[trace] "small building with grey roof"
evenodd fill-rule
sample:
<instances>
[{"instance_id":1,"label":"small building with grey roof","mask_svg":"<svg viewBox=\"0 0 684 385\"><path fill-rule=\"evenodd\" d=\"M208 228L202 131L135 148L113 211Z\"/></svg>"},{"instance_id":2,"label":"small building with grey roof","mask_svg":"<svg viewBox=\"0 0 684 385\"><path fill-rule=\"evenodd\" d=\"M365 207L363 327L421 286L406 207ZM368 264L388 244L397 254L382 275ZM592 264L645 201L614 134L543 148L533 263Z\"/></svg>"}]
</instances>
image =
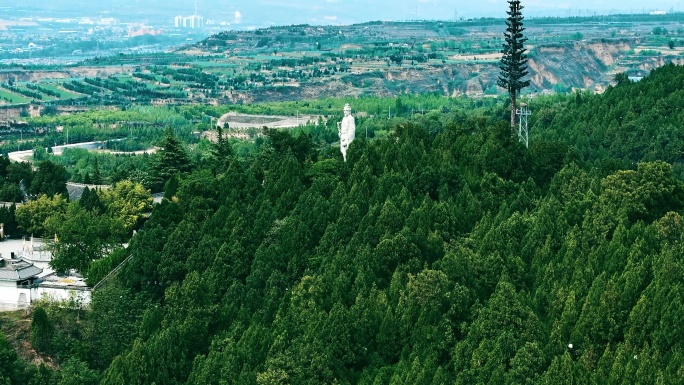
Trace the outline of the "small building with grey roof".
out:
<instances>
[{"instance_id":1,"label":"small building with grey roof","mask_svg":"<svg viewBox=\"0 0 684 385\"><path fill-rule=\"evenodd\" d=\"M28 306L31 302L32 290L38 277L44 270L36 266L32 262L22 258L0 258L0 307L5 307L14 308Z\"/></svg>"},{"instance_id":2,"label":"small building with grey roof","mask_svg":"<svg viewBox=\"0 0 684 385\"><path fill-rule=\"evenodd\" d=\"M76 272L71 272L66 276L54 274L49 264L52 258L52 245L48 239L45 243L42 239L30 237L30 240L23 239L6 239L0 243L0 310L12 310L29 306L36 300L59 302L65 302L75 306L88 306L91 300L92 288L87 285L84 278Z\"/></svg>"}]
</instances>

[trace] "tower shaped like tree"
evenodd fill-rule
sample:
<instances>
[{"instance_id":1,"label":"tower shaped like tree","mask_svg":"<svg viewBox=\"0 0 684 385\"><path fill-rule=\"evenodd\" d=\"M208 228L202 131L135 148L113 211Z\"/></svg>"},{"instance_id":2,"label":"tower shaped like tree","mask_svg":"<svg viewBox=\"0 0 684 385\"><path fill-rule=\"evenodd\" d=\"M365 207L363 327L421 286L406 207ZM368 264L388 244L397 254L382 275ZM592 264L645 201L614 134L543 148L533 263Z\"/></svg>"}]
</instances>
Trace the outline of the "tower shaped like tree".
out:
<instances>
[{"instance_id":1,"label":"tower shaped like tree","mask_svg":"<svg viewBox=\"0 0 684 385\"><path fill-rule=\"evenodd\" d=\"M526 49L523 47L527 39L523 34L523 16L521 12L523 7L518 0L509 0L509 5L508 16L506 22L506 29L504 33L505 40L502 51L503 56L501 60L500 73L497 84L501 87L506 89L509 94L511 101L511 129L515 131L515 121L517 102L517 97L521 89L530 85L529 81L523 79L528 73Z\"/></svg>"}]
</instances>

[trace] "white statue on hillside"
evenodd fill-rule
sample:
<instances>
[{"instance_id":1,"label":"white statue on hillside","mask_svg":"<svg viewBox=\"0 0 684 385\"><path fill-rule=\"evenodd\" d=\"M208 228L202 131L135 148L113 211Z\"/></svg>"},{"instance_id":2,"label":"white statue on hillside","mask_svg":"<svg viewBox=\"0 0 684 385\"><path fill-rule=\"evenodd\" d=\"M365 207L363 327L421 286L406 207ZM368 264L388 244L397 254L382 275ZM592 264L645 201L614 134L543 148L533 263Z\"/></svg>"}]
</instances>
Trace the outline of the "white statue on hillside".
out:
<instances>
[{"instance_id":1,"label":"white statue on hillside","mask_svg":"<svg viewBox=\"0 0 684 385\"><path fill-rule=\"evenodd\" d=\"M344 109L344 116L342 121L337 123L338 127L338 133L340 140L340 149L343 155L344 161L346 161L346 155L348 147L355 138L355 122L354 118L351 114L351 108L349 104L345 104Z\"/></svg>"}]
</instances>

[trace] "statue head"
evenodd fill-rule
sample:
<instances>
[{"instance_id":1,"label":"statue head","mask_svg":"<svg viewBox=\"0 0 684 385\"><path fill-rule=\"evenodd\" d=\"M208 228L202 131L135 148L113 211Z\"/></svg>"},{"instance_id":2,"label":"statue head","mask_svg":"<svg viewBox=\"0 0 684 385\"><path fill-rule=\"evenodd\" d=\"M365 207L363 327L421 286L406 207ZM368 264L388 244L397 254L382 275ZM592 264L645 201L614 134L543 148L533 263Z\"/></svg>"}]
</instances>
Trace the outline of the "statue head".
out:
<instances>
[{"instance_id":1,"label":"statue head","mask_svg":"<svg viewBox=\"0 0 684 385\"><path fill-rule=\"evenodd\" d=\"M347 116L351 114L351 108L349 104L347 104L349 103L345 104L343 111L344 111L344 115Z\"/></svg>"}]
</instances>

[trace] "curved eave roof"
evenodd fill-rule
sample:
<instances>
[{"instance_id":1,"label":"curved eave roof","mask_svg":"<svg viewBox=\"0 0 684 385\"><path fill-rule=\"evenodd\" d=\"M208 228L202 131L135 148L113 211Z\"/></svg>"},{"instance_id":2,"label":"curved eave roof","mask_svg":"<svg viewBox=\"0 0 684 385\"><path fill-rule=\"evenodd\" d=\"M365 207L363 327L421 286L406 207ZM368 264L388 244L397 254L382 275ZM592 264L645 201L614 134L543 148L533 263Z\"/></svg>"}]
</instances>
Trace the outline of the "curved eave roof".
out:
<instances>
[{"instance_id":1,"label":"curved eave roof","mask_svg":"<svg viewBox=\"0 0 684 385\"><path fill-rule=\"evenodd\" d=\"M36 276L44 270L33 265L30 265L25 267L17 269L0 269L0 280L9 281L15 281L24 280Z\"/></svg>"}]
</instances>

